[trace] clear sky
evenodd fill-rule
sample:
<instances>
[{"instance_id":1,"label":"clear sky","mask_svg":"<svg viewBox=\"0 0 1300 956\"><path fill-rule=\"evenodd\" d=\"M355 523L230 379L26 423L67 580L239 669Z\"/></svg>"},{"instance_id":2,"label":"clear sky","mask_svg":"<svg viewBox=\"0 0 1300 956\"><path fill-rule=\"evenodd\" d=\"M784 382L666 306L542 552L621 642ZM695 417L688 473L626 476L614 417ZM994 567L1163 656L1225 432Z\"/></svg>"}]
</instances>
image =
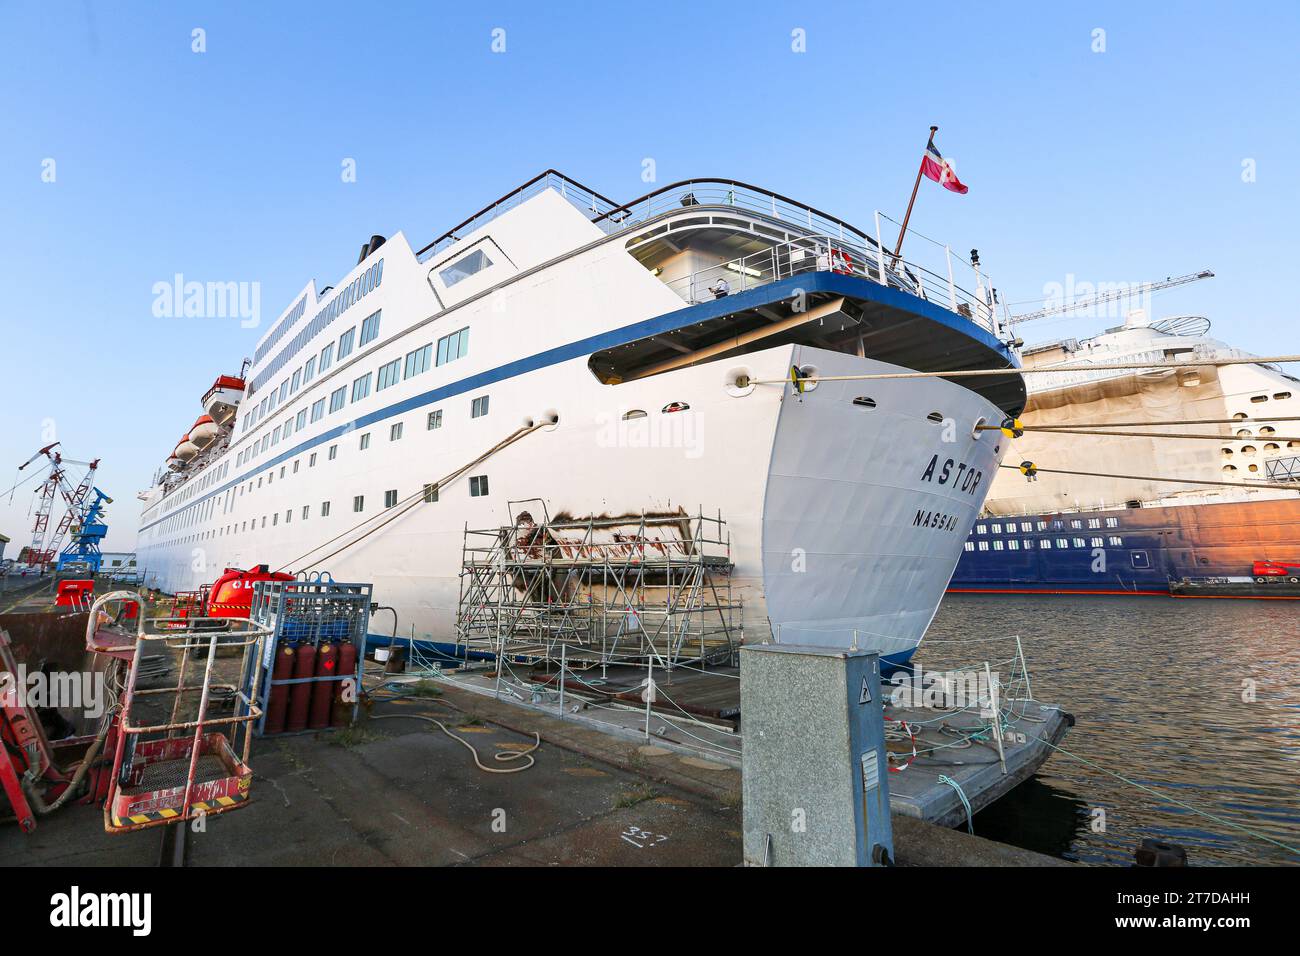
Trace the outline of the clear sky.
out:
<instances>
[{"instance_id":1,"label":"clear sky","mask_svg":"<svg viewBox=\"0 0 1300 956\"><path fill-rule=\"evenodd\" d=\"M103 458L97 484L114 497L107 549L133 549L139 492L200 411L199 399L218 373L231 373L308 278L330 285L352 265L366 237L403 231L419 245L549 166L621 201L644 193L643 159L654 159L659 182L718 175L762 184L868 228L875 208L901 218L930 124L971 192L961 197L924 182L912 224L964 251L976 245L1006 299L1034 309L1052 282L1135 282L1212 267L1218 277L1155 298L1157 315L1206 314L1222 339L1260 354L1300 351L1296 317L1300 199L1297 46L1300 4L1290 3L578 3L0 3L0 316L0 490L52 430L70 458ZM191 280L260 283L262 327L243 329L236 319L156 318L153 287L179 273ZM14 538L8 556L30 540L30 485L0 499L0 530ZM1024 326L1028 340L1093 332L1117 320L1092 317ZM342 163L355 160L356 182L343 182ZM492 51L495 29L504 30L505 52ZM205 52L193 52L195 28L204 30Z\"/></svg>"}]
</instances>

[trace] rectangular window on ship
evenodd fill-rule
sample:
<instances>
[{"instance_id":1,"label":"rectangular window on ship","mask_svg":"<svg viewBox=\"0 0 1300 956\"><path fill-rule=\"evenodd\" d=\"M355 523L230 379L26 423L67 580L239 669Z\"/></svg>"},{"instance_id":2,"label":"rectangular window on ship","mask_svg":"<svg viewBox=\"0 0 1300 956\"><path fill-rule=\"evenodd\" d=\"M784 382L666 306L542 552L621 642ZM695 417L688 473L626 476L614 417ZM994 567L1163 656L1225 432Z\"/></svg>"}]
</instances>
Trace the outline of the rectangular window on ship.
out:
<instances>
[{"instance_id":1,"label":"rectangular window on ship","mask_svg":"<svg viewBox=\"0 0 1300 956\"><path fill-rule=\"evenodd\" d=\"M376 382L376 391L380 391L397 383L401 380L401 359L396 359L383 365L378 370Z\"/></svg>"},{"instance_id":2,"label":"rectangular window on ship","mask_svg":"<svg viewBox=\"0 0 1300 956\"><path fill-rule=\"evenodd\" d=\"M337 356L338 360L343 360L353 349L356 329L354 327L349 329L341 335L338 341Z\"/></svg>"},{"instance_id":3,"label":"rectangular window on ship","mask_svg":"<svg viewBox=\"0 0 1300 956\"><path fill-rule=\"evenodd\" d=\"M432 343L406 354L404 377L408 378L426 371L430 366L432 355Z\"/></svg>"},{"instance_id":4,"label":"rectangular window on ship","mask_svg":"<svg viewBox=\"0 0 1300 956\"><path fill-rule=\"evenodd\" d=\"M436 364L440 366L449 362L465 356L468 349L468 327L438 338Z\"/></svg>"}]
</instances>

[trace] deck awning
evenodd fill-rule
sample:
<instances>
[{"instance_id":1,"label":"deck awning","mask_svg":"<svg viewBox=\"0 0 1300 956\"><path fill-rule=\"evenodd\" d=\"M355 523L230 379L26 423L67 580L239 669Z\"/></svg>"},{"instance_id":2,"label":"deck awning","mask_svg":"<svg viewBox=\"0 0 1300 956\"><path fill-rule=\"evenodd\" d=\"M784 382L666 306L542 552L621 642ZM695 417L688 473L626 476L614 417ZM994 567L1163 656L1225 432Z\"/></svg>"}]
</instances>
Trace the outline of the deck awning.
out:
<instances>
[{"instance_id":1,"label":"deck awning","mask_svg":"<svg viewBox=\"0 0 1300 956\"><path fill-rule=\"evenodd\" d=\"M654 333L592 354L589 365L605 381L625 381L789 343L799 343L848 352L919 371L936 371L1008 368L1008 375L954 380L1016 416L1024 407L1026 390L1014 355L1003 342L974 322L909 294L860 277L824 272L801 274L750 290L670 312L646 323Z\"/></svg>"}]
</instances>

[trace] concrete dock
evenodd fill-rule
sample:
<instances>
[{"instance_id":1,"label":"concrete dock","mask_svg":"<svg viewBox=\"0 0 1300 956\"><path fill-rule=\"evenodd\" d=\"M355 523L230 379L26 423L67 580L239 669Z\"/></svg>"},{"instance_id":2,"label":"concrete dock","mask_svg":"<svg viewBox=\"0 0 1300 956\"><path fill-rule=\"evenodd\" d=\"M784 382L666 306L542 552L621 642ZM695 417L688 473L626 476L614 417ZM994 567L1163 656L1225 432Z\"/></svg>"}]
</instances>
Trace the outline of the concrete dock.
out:
<instances>
[{"instance_id":1,"label":"concrete dock","mask_svg":"<svg viewBox=\"0 0 1300 956\"><path fill-rule=\"evenodd\" d=\"M367 665L368 701L353 729L258 739L253 749L253 798L245 808L207 818L206 829L188 838L188 865L662 865L735 866L742 857L739 709L729 702L739 683L732 674L679 672L662 676L663 694L656 706L671 702L677 721L660 710L599 705L628 692L634 673L598 685L591 674L587 697L568 695L561 710L558 687L506 683L504 694L488 670L453 673L434 681L407 674L390 680L372 663ZM1008 775L1001 774L996 753L985 745L975 745L949 760L919 757L903 772L891 773L896 863L907 866L944 865L1053 866L1070 864L949 829L965 819L955 790L943 786L952 803L940 805L924 782L942 772L969 785L975 810L1032 772L1033 762L1008 750ZM41 818L35 831L25 836L12 824L0 824L0 865L153 866L159 862L161 830L106 835L100 806L73 804ZM540 738L534 766L515 774L484 772L466 746L416 714L433 717L477 750L480 763L495 770L519 766L492 758L494 754L526 751ZM34 593L13 610L36 611L49 598ZM1045 720L1039 732L1054 735L1060 728ZM939 813L943 827L921 819Z\"/></svg>"},{"instance_id":2,"label":"concrete dock","mask_svg":"<svg viewBox=\"0 0 1300 956\"><path fill-rule=\"evenodd\" d=\"M477 770L467 749L421 720L364 720L346 737L325 733L259 741L255 748L253 799L245 809L208 819L207 831L190 836L189 866L395 865L734 866L741 860L740 774L737 770L622 738L455 688L445 689L436 705L421 701L376 703L371 715L423 712L442 718L450 729L474 743L489 766L492 752L527 748L541 734L535 766L519 774L495 775ZM0 827L0 865L151 866L157 863L160 837L157 830L111 836L103 832L100 808L75 804L40 820L36 831L24 837L14 826ZM894 814L897 864L907 866L1051 866L1071 864Z\"/></svg>"}]
</instances>

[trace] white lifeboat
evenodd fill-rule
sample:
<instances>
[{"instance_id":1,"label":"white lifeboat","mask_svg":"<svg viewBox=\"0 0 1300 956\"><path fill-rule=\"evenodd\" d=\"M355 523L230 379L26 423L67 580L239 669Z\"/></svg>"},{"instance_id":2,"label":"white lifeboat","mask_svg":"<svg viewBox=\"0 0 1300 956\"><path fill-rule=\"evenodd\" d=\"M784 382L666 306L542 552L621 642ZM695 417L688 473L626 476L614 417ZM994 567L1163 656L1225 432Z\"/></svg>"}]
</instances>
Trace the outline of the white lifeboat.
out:
<instances>
[{"instance_id":1,"label":"white lifeboat","mask_svg":"<svg viewBox=\"0 0 1300 956\"><path fill-rule=\"evenodd\" d=\"M207 447L218 437L220 429L211 416L203 415L196 420L189 434L189 440L201 450Z\"/></svg>"},{"instance_id":2,"label":"white lifeboat","mask_svg":"<svg viewBox=\"0 0 1300 956\"><path fill-rule=\"evenodd\" d=\"M246 382L240 377L221 375L203 397L202 404L205 413L219 425L229 424L235 417L237 408L245 393Z\"/></svg>"},{"instance_id":3,"label":"white lifeboat","mask_svg":"<svg viewBox=\"0 0 1300 956\"><path fill-rule=\"evenodd\" d=\"M189 435L185 435L177 445L173 452L173 456L178 459L183 463L187 463L197 456L200 449L195 443L191 441Z\"/></svg>"}]
</instances>

